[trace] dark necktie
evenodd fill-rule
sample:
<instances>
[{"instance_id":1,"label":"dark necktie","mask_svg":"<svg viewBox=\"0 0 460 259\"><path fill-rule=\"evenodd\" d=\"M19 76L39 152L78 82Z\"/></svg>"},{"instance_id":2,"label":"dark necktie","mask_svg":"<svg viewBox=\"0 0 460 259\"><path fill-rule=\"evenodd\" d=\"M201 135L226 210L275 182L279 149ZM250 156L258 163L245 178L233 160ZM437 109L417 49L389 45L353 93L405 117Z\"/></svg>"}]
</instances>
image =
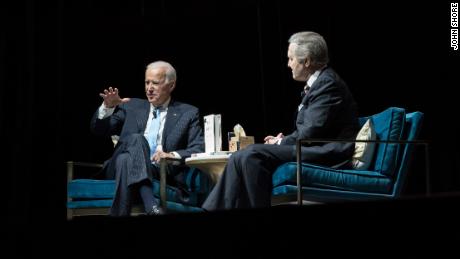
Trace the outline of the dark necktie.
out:
<instances>
[{"instance_id":1,"label":"dark necktie","mask_svg":"<svg viewBox=\"0 0 460 259\"><path fill-rule=\"evenodd\" d=\"M301 98L303 99L308 92L310 88L308 85L307 87L303 88L305 89L301 91Z\"/></svg>"},{"instance_id":2,"label":"dark necktie","mask_svg":"<svg viewBox=\"0 0 460 259\"><path fill-rule=\"evenodd\" d=\"M153 112L152 110L153 116L153 118L156 119L159 114L161 110L161 106L154 108Z\"/></svg>"}]
</instances>

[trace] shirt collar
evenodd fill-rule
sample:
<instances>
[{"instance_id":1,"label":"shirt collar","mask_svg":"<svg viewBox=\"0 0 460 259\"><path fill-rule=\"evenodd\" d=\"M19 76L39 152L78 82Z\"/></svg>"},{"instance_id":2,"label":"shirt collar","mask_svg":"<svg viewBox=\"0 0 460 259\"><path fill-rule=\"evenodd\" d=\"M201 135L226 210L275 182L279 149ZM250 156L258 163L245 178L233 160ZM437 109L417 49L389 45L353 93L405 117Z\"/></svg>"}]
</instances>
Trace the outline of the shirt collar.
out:
<instances>
[{"instance_id":1,"label":"shirt collar","mask_svg":"<svg viewBox=\"0 0 460 259\"><path fill-rule=\"evenodd\" d=\"M321 68L320 70L316 70L309 78L307 81L307 83L305 87L304 86L305 91L306 89L311 87L315 81L316 81L322 70Z\"/></svg>"}]
</instances>

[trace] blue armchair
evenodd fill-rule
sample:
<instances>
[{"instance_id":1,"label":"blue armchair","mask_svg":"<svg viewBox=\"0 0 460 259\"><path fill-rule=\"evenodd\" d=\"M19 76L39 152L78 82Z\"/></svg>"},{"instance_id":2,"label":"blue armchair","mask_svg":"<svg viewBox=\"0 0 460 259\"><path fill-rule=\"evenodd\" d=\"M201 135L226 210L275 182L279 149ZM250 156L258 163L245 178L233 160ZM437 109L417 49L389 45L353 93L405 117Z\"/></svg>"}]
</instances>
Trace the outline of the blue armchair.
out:
<instances>
[{"instance_id":1,"label":"blue armchair","mask_svg":"<svg viewBox=\"0 0 460 259\"><path fill-rule=\"evenodd\" d=\"M297 162L290 162L279 166L273 175L272 206L296 201L299 205L303 202L321 203L351 200L368 200L396 198L400 196L407 174L409 165L412 158L415 145L425 145L427 191L429 191L428 150L428 143L416 141L421 128L423 113L419 112L406 113L404 109L392 107L380 113L367 117L360 118L361 127L369 118L374 122L377 140L360 141L354 140L332 140L312 139L297 141ZM332 142L336 141L347 142L373 142L377 144L371 164L367 170L345 169L337 169L306 163L299 162L301 149L300 144L308 141L313 142Z\"/></svg>"},{"instance_id":2,"label":"blue armchair","mask_svg":"<svg viewBox=\"0 0 460 259\"><path fill-rule=\"evenodd\" d=\"M91 167L97 169L102 168L102 164L89 163L85 163L69 161L67 164L67 219L70 220L77 216L107 215L112 203L115 191L115 180L102 180L90 179L87 175L86 178L77 178L75 172L76 168L87 168ZM153 181L153 190L155 198L160 201L162 207L169 212L198 212L202 211L201 204L207 196L210 190L210 181L209 177L196 168L190 168L185 171L185 183L190 196L185 203L177 200L176 189L166 185L165 167L166 161L163 161L160 176L160 181L156 180ZM143 205L135 205L132 209L131 215L138 215L144 212ZM81 177L81 173L77 175Z\"/></svg>"}]
</instances>

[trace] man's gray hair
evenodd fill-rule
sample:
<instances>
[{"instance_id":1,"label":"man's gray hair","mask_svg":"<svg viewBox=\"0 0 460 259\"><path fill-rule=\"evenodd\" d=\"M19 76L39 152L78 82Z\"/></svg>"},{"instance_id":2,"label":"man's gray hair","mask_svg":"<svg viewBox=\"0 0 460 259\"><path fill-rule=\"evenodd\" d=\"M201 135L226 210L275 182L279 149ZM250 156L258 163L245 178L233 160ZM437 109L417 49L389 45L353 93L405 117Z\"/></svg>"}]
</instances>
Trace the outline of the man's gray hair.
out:
<instances>
[{"instance_id":1,"label":"man's gray hair","mask_svg":"<svg viewBox=\"0 0 460 259\"><path fill-rule=\"evenodd\" d=\"M176 71L174 67L169 63L164 61L156 61L147 65L146 70L160 68L165 68L166 70L166 83L171 81L175 81L176 79Z\"/></svg>"},{"instance_id":2,"label":"man's gray hair","mask_svg":"<svg viewBox=\"0 0 460 259\"><path fill-rule=\"evenodd\" d=\"M328 52L328 48L326 42L323 37L319 34L315 32L309 31L299 32L294 34L289 38L289 42L297 45L294 51L294 55L300 62L304 62L308 57L314 66L321 66L326 65L329 61Z\"/></svg>"}]
</instances>

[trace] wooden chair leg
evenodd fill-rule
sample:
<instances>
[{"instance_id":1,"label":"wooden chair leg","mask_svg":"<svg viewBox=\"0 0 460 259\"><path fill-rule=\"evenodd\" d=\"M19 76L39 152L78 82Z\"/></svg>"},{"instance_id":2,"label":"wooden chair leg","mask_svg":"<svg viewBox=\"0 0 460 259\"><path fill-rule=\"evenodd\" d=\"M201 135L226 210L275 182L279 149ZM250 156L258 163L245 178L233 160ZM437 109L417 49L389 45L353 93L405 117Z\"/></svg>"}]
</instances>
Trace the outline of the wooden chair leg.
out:
<instances>
[{"instance_id":1,"label":"wooden chair leg","mask_svg":"<svg viewBox=\"0 0 460 259\"><path fill-rule=\"evenodd\" d=\"M166 179L167 163L166 159L161 159L160 164L160 205L165 213L167 212L167 206L166 187Z\"/></svg>"}]
</instances>

